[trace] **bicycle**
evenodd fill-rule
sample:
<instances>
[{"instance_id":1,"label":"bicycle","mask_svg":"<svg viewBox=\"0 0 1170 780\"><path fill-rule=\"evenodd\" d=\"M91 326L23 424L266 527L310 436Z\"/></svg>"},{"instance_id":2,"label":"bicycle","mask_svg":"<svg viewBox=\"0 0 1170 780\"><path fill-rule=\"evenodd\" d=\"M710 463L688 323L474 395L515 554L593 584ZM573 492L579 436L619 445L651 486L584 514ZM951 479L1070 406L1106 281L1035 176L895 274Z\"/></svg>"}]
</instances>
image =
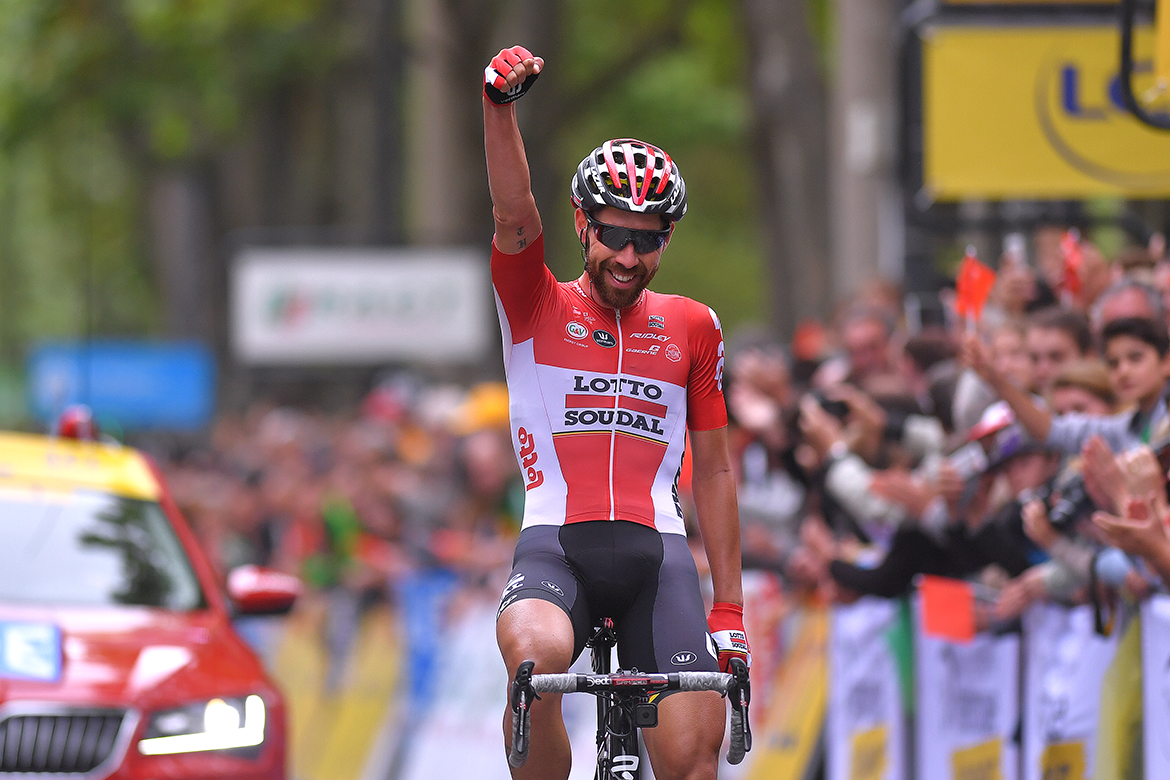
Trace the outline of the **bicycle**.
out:
<instances>
[{"instance_id":1,"label":"bicycle","mask_svg":"<svg viewBox=\"0 0 1170 780\"><path fill-rule=\"evenodd\" d=\"M559 693L586 692L597 696L597 758L595 780L637 780L640 776L640 729L657 726L657 705L652 699L653 694L666 691L716 691L729 698L731 705L731 743L727 758L730 764L739 764L751 747L751 734L748 719L750 684L747 666L739 659L732 659L732 673L706 672L643 673L635 670L611 672L611 651L617 641L612 620L606 617L586 645L591 648L591 664L594 674L533 674L534 661L524 661L519 666L511 686L510 703L513 713L512 743L508 758L510 765L519 769L526 762L529 750L530 706L541 692Z\"/></svg>"}]
</instances>

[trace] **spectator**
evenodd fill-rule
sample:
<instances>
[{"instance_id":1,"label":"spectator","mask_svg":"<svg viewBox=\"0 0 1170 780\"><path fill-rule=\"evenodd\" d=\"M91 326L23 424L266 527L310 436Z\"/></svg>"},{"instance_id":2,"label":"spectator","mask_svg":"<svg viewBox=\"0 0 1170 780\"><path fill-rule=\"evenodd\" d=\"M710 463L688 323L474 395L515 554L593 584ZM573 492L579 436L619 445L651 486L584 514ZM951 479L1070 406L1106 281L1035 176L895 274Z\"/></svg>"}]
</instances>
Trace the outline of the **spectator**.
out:
<instances>
[{"instance_id":1,"label":"spectator","mask_svg":"<svg viewBox=\"0 0 1170 780\"><path fill-rule=\"evenodd\" d=\"M1025 324L1025 344L1032 363L1032 389L1041 394L1047 393L1057 372L1068 362L1088 356L1091 352L1092 340L1087 316L1077 311L1058 307L1050 307L1032 314Z\"/></svg>"},{"instance_id":2,"label":"spectator","mask_svg":"<svg viewBox=\"0 0 1170 780\"><path fill-rule=\"evenodd\" d=\"M1116 319L1140 317L1166 323L1167 319L1162 293L1150 285L1136 279L1122 278L1105 289L1095 301L1090 311L1090 319L1093 333L1099 337L1105 325Z\"/></svg>"},{"instance_id":3,"label":"spectator","mask_svg":"<svg viewBox=\"0 0 1170 780\"><path fill-rule=\"evenodd\" d=\"M1033 383L1032 361L1026 349L1025 331L1021 320L1010 320L992 328L987 334L988 358L997 372L1021 390L1029 391ZM985 382L976 372L965 370L959 375L952 402L952 420L958 430L968 430L976 424L985 409L998 398L996 391Z\"/></svg>"},{"instance_id":4,"label":"spectator","mask_svg":"<svg viewBox=\"0 0 1170 780\"><path fill-rule=\"evenodd\" d=\"M872 304L858 303L846 310L840 328L840 341L845 354L842 358L831 360L821 366L814 378L814 385L824 388L845 380L860 387L869 377L879 374L890 373L896 370L892 344L896 323L894 318L885 308Z\"/></svg>"},{"instance_id":5,"label":"spectator","mask_svg":"<svg viewBox=\"0 0 1170 780\"><path fill-rule=\"evenodd\" d=\"M971 577L994 563L1011 576L1018 576L1028 568L1035 551L1024 534L1021 513L1024 499L1055 477L1059 463L1058 454L1030 440L1019 426L1009 426L998 433L992 460L978 480L977 495L964 509L966 514L955 518L937 534L915 524L904 525L897 530L888 552L876 566L863 566L834 556L825 566L836 585L849 593L895 597L910 588L914 576L921 573L958 578ZM997 510L985 512L994 480L1002 472L1014 496L1010 502ZM821 544L821 553L833 555L836 551Z\"/></svg>"},{"instance_id":6,"label":"spectator","mask_svg":"<svg viewBox=\"0 0 1170 780\"><path fill-rule=\"evenodd\" d=\"M1048 406L1058 415L1077 413L1096 416L1106 416L1116 411L1117 397L1110 384L1107 370L1099 359L1086 360L1075 360L1065 364L1053 377L1047 393Z\"/></svg>"},{"instance_id":7,"label":"spectator","mask_svg":"<svg viewBox=\"0 0 1170 780\"><path fill-rule=\"evenodd\" d=\"M1170 341L1164 322L1140 318L1124 318L1108 322L1101 336L1111 384L1121 403L1135 403L1136 409L1105 418L1086 417L1082 415L1063 415L1054 417L1050 411L1038 405L999 368L990 362L982 345L974 337L964 343L964 358L1011 406L1017 418L1032 436L1069 454L1076 454L1089 438L1099 434L1114 452L1121 452L1149 441L1153 432L1163 425L1168 415L1166 397L1167 381L1170 376L1170 363L1167 359Z\"/></svg>"}]
</instances>

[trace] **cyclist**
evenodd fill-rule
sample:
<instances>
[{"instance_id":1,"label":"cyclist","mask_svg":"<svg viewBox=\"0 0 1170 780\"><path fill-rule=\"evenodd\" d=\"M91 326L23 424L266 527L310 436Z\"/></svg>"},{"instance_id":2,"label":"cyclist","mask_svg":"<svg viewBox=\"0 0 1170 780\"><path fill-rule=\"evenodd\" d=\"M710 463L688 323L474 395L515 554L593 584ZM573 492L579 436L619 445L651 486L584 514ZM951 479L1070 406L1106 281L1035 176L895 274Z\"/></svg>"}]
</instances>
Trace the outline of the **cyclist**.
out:
<instances>
[{"instance_id":1,"label":"cyclist","mask_svg":"<svg viewBox=\"0 0 1170 780\"><path fill-rule=\"evenodd\" d=\"M545 63L520 46L502 50L485 70L484 107L486 158L495 223L491 270L503 334L513 439L527 488L523 525L497 620L497 639L510 676L524 659L536 660L536 673L564 673L582 650L598 617L615 619L621 668L650 672L725 670L733 655L751 661L742 615L739 524L722 389L723 345L719 321L712 309L687 298L646 291L686 205L685 185L674 162L659 148L633 139L609 140L581 161L570 186L585 269L576 281L558 282L545 265L540 216L531 191L529 169L512 102L527 91ZM716 692L675 693L659 704L659 726L643 734L655 775L662 780L715 778L724 726L725 706ZM530 756L515 778L566 778L570 770L570 745L560 713L560 696L546 695L533 707ZM714 587L714 605L706 620L695 562L688 547L678 487L688 430L693 463L692 493ZM505 740L510 739L511 712L505 711Z\"/></svg>"}]
</instances>

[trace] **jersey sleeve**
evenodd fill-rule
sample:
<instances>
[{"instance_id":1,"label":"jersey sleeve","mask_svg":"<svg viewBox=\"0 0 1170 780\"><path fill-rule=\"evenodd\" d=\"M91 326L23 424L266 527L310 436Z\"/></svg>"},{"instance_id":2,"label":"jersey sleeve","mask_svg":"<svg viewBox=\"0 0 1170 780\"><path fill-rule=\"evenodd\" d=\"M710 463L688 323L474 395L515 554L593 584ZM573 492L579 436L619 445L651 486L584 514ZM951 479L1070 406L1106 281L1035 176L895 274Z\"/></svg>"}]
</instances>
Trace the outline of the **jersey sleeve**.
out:
<instances>
[{"instance_id":1,"label":"jersey sleeve","mask_svg":"<svg viewBox=\"0 0 1170 780\"><path fill-rule=\"evenodd\" d=\"M551 299L556 283L555 278L545 264L543 233L518 254L506 254L498 250L493 239L491 261L491 278L499 309L500 318L505 337L511 336L505 346L521 343L532 338L542 313Z\"/></svg>"},{"instance_id":2,"label":"jersey sleeve","mask_svg":"<svg viewBox=\"0 0 1170 780\"><path fill-rule=\"evenodd\" d=\"M720 323L714 311L705 305L688 300L687 311L687 323L691 362L688 384L687 424L689 429L701 431L717 429L727 424L727 411L722 388L722 377L724 365L724 347Z\"/></svg>"}]
</instances>

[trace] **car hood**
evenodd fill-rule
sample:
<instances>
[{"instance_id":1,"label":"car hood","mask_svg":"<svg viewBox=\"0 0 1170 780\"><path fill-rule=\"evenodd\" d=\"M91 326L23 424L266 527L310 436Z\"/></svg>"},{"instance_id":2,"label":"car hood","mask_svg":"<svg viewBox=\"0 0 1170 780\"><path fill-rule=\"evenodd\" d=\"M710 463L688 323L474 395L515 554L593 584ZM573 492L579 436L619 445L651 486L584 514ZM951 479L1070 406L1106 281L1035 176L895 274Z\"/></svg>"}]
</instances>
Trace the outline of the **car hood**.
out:
<instances>
[{"instance_id":1,"label":"car hood","mask_svg":"<svg viewBox=\"0 0 1170 780\"><path fill-rule=\"evenodd\" d=\"M30 665L31 677L8 668L0 678L0 702L32 700L101 706L153 706L199 699L208 696L228 696L272 690L258 661L231 629L227 618L210 610L180 613L144 608L76 609L31 609L0 606L0 625L28 629L32 636L59 637L58 667ZM5 636L6 654L14 648L9 631ZM16 651L22 640L17 636Z\"/></svg>"}]
</instances>

